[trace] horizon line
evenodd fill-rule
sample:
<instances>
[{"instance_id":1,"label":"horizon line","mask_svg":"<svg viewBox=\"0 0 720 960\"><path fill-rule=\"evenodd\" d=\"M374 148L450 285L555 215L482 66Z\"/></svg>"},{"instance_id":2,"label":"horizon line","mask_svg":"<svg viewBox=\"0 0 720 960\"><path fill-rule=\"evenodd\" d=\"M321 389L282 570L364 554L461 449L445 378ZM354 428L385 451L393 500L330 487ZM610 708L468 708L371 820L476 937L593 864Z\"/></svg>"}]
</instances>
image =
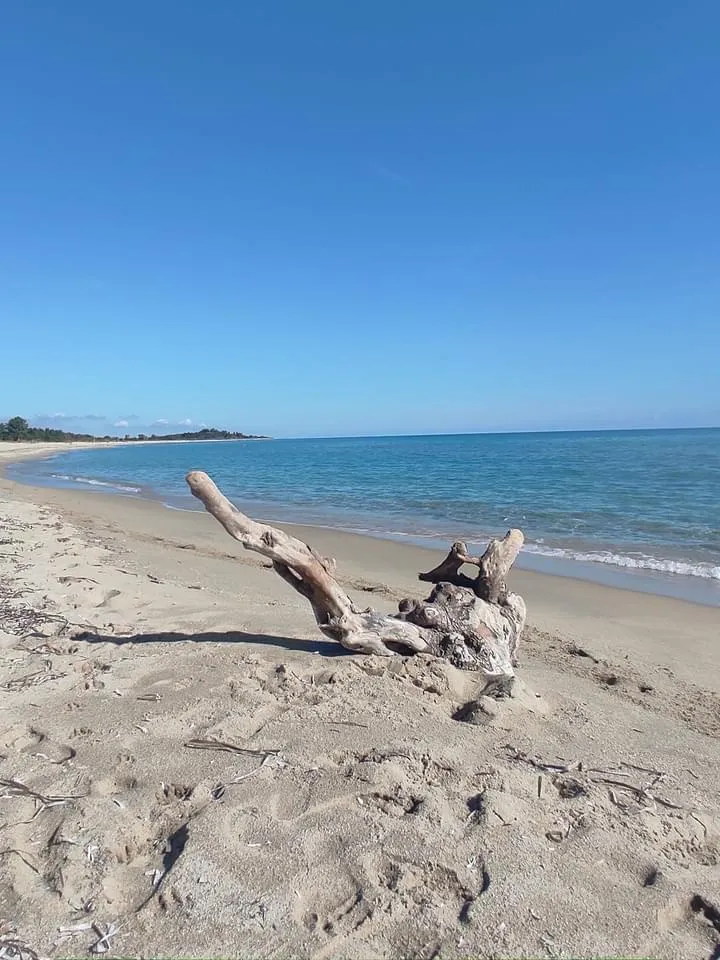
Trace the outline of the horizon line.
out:
<instances>
[{"instance_id":1,"label":"horizon line","mask_svg":"<svg viewBox=\"0 0 720 960\"><path fill-rule=\"evenodd\" d=\"M596 433L613 433L689 431L716 430L720 429L720 424L705 425L662 427L611 427L589 428L544 428L517 430L444 431L421 433L410 433L328 434L288 436L271 436L267 439L279 440L352 439L384 439L408 437L416 437L485 436L522 435L533 434Z\"/></svg>"}]
</instances>

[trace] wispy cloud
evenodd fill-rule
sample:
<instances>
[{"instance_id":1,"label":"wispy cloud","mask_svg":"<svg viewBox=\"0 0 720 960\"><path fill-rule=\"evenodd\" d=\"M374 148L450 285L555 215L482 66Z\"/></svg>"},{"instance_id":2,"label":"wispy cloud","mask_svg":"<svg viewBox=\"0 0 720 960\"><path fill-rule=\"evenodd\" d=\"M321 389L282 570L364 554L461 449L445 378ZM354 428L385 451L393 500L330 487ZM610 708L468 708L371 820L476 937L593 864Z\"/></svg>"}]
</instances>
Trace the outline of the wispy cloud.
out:
<instances>
[{"instance_id":1,"label":"wispy cloud","mask_svg":"<svg viewBox=\"0 0 720 960\"><path fill-rule=\"evenodd\" d=\"M108 418L104 415L90 413L82 415L70 415L60 412L37 414L32 419L36 422L40 421L45 422L51 421L56 422L70 422L93 421L104 421Z\"/></svg>"},{"instance_id":2,"label":"wispy cloud","mask_svg":"<svg viewBox=\"0 0 720 960\"><path fill-rule=\"evenodd\" d=\"M206 427L206 423L199 423L189 417L175 421L161 416L151 422L136 414L115 415L115 417L94 413L73 415L62 412L53 412L36 415L29 420L34 426L46 426L64 424L66 429L81 429L85 423L84 430L92 432L91 423L100 423L105 422L114 428L126 430L131 427L133 431L146 432L154 428L159 428L161 433L167 427L191 428L195 426L201 429Z\"/></svg>"},{"instance_id":3,"label":"wispy cloud","mask_svg":"<svg viewBox=\"0 0 720 960\"><path fill-rule=\"evenodd\" d=\"M381 164L373 163L371 165L372 171L378 176L390 181L407 186L412 185L412 181L404 175Z\"/></svg>"}]
</instances>

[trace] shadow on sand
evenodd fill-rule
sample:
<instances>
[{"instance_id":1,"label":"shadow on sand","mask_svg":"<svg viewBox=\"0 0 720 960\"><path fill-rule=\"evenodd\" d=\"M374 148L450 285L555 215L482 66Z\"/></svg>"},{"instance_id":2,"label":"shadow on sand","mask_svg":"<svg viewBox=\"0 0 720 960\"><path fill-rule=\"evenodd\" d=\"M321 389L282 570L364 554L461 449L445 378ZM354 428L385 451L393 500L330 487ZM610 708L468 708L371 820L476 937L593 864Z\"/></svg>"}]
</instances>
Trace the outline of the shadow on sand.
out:
<instances>
[{"instance_id":1,"label":"shadow on sand","mask_svg":"<svg viewBox=\"0 0 720 960\"><path fill-rule=\"evenodd\" d=\"M210 643L258 644L277 647L297 652L315 653L326 657L349 656L350 652L339 645L322 639L308 640L269 635L256 634L239 631L192 633L172 632L151 632L120 636L87 631L76 635L74 639L91 643L111 643L117 645L133 644L187 642Z\"/></svg>"}]
</instances>

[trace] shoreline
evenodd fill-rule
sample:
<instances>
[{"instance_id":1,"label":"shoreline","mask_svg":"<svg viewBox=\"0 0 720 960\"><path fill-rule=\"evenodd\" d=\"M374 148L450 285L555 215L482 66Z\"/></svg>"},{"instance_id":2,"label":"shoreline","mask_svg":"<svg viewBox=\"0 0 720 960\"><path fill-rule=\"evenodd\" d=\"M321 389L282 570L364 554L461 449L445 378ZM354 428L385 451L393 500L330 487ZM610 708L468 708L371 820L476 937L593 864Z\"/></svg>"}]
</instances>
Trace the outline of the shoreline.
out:
<instances>
[{"instance_id":1,"label":"shoreline","mask_svg":"<svg viewBox=\"0 0 720 960\"><path fill-rule=\"evenodd\" d=\"M0 441L0 461L13 462L25 459L30 459L54 452L59 454L71 452L75 450L102 449L148 445L203 443L228 443L274 439L269 437L238 437L236 438L174 439L155 438L139 439L127 441L119 438L114 440L72 441Z\"/></svg>"},{"instance_id":2,"label":"shoreline","mask_svg":"<svg viewBox=\"0 0 720 960\"><path fill-rule=\"evenodd\" d=\"M556 556L523 550L516 561L516 571L544 577L598 585L609 589L649 596L669 598L710 608L720 608L720 582L709 578L623 566L618 564ZM27 483L7 477L4 466L21 461L100 447L108 448L128 445L123 442L83 442L73 443L0 443L0 477L20 487L40 491L58 491L81 496L106 496L128 500L139 500L160 506L169 512L196 513L197 509L181 507L171 503L162 494L143 490L139 487L116 491L92 489L84 490L72 487ZM317 539L316 531L333 531L344 536L365 538L378 544L395 543L403 547L424 549L429 553L428 567L434 565L438 553L448 550L451 541L410 534L366 531L360 532L347 527L291 520L279 519L271 511L261 519L278 526L307 531L306 537ZM169 443L237 442L233 440L196 441L168 441ZM166 441L136 441L141 444L158 444Z\"/></svg>"},{"instance_id":3,"label":"shoreline","mask_svg":"<svg viewBox=\"0 0 720 960\"><path fill-rule=\"evenodd\" d=\"M47 441L0 441L0 469L3 463L10 463L22 460L45 456L52 453L68 453L76 450L99 449L109 449L120 445L123 441L59 441L55 442Z\"/></svg>"},{"instance_id":4,"label":"shoreline","mask_svg":"<svg viewBox=\"0 0 720 960\"><path fill-rule=\"evenodd\" d=\"M515 565L508 580L511 588L527 599L529 623L540 630L595 638L603 647L622 637L629 650L635 646L635 630L652 630L657 648L669 661L677 658L677 624L683 623L689 638L707 631L717 633L717 608L683 599L610 586L576 578L523 569ZM193 554L240 559L244 568L255 563L204 510L168 510L160 500L104 493L29 486L7 479L0 469L0 496L55 509L83 530L113 546L137 539L177 554L179 564L189 560L183 545L193 544ZM396 611L398 601L406 596L422 597L428 593L427 585L418 580L418 573L437 565L438 551L425 547L331 528L277 522L276 526L309 543L323 555L336 558L341 583L369 585L369 596L374 601L375 593L386 600L386 612ZM717 654L713 648L701 664L687 664L686 676L689 681L699 668L713 672Z\"/></svg>"}]
</instances>

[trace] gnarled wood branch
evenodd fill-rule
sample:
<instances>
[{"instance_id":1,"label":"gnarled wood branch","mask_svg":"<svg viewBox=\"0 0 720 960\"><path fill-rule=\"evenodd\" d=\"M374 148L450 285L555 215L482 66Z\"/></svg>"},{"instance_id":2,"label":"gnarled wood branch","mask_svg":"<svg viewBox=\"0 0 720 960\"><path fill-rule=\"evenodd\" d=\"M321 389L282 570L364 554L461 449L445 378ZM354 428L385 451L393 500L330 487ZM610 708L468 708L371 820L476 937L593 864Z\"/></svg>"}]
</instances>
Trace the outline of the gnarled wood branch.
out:
<instances>
[{"instance_id":1,"label":"gnarled wood branch","mask_svg":"<svg viewBox=\"0 0 720 960\"><path fill-rule=\"evenodd\" d=\"M492 540L482 558L469 557L465 544L456 542L444 562L419 579L437 583L427 600L402 600L397 615L391 616L370 609L359 610L334 577L334 561L322 557L308 545L279 529L254 521L239 511L219 490L207 474L193 470L186 479L191 491L234 539L246 548L270 559L277 574L309 601L321 633L354 652L390 656L397 652L425 652L448 659L457 667L482 672L489 686L506 691L513 681L518 641L525 623L526 609L522 598L508 591L504 580L522 545L523 534L513 529L501 540ZM458 572L464 562L479 566L478 579L472 580Z\"/></svg>"},{"instance_id":2,"label":"gnarled wood branch","mask_svg":"<svg viewBox=\"0 0 720 960\"><path fill-rule=\"evenodd\" d=\"M466 544L461 541L456 541L441 564L429 572L419 575L419 580L434 583L446 582L473 590L477 597L491 603L504 603L508 593L505 579L524 543L524 536L519 529L510 529L502 540L492 539L482 557L469 556ZM477 578L473 579L461 573L461 567L466 564L478 566Z\"/></svg>"},{"instance_id":3,"label":"gnarled wood branch","mask_svg":"<svg viewBox=\"0 0 720 960\"><path fill-rule=\"evenodd\" d=\"M360 611L333 577L334 562L322 557L308 545L278 529L255 521L243 514L222 494L208 475L194 470L186 478L191 491L234 539L238 540L244 548L259 553L272 561L274 570L309 601L322 634L355 652L388 656L393 654L392 644L413 652L427 650L427 643L416 625L370 610Z\"/></svg>"}]
</instances>

